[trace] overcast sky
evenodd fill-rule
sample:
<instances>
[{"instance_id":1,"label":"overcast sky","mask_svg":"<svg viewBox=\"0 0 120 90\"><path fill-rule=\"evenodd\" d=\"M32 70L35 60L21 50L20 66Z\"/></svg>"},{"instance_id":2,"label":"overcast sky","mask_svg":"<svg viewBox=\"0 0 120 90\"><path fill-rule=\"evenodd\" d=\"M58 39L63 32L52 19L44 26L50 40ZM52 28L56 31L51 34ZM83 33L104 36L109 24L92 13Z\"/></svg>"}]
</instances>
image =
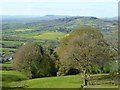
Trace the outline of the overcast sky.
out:
<instances>
[{"instance_id":1,"label":"overcast sky","mask_svg":"<svg viewBox=\"0 0 120 90\"><path fill-rule=\"evenodd\" d=\"M41 16L50 14L55 15L69 15L78 16L76 15L83 16L88 16L105 17L113 17L118 16L118 1L120 0L4 0L0 1L0 3L1 10L0 11L0 15L37 15Z\"/></svg>"}]
</instances>

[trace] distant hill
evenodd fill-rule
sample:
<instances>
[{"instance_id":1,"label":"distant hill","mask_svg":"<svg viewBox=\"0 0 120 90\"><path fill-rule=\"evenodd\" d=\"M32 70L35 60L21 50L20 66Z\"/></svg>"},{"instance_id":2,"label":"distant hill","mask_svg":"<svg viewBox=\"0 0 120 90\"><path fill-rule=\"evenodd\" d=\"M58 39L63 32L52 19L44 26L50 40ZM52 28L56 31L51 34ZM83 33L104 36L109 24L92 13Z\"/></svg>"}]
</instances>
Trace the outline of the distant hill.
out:
<instances>
[{"instance_id":1,"label":"distant hill","mask_svg":"<svg viewBox=\"0 0 120 90\"><path fill-rule=\"evenodd\" d=\"M48 34L43 34L43 37L48 37L48 35L52 36L52 38L54 38L59 35L68 34L72 32L76 27L92 27L96 28L102 32L104 36L105 39L111 43L116 47L117 47L118 39L118 23L115 19L111 19L107 20L106 18L100 18L89 16L70 16L52 15L48 15L44 16L25 16L8 16L4 16L4 18L2 24L2 32L3 40L9 40L13 41L17 40L18 41L24 41L28 40L28 41L32 40L36 41L34 39L40 40L39 43L42 40L37 38L41 38L41 33L45 32ZM52 35L48 33L46 32L52 32ZM45 39L42 43L43 45L43 42L46 43L46 41ZM58 42L54 40L54 43L56 43ZM52 42L53 44L53 41L49 41Z\"/></svg>"},{"instance_id":2,"label":"distant hill","mask_svg":"<svg viewBox=\"0 0 120 90\"><path fill-rule=\"evenodd\" d=\"M72 31L74 27L83 26L90 26L100 28L102 30L103 30L107 31L106 26L110 26L108 27L109 29L107 30L111 30L111 26L116 25L117 25L117 22L113 21L111 20L113 19L107 20L107 18L103 19L97 18L98 17L86 16L70 16L54 15L46 15L44 16L3 16L3 30L10 28L9 29L25 28L30 27L28 28L34 27L34 31L55 31L68 32L66 33L71 32L71 29Z\"/></svg>"},{"instance_id":3,"label":"distant hill","mask_svg":"<svg viewBox=\"0 0 120 90\"><path fill-rule=\"evenodd\" d=\"M30 16L22 15L16 15L12 16L6 15L2 15L4 16L1 16L3 20L17 20L15 19L19 20L23 19L27 19L31 20L29 19L40 20L50 20L62 18L69 17L71 16L58 15L52 15L38 16L34 16L28 15Z\"/></svg>"},{"instance_id":4,"label":"distant hill","mask_svg":"<svg viewBox=\"0 0 120 90\"><path fill-rule=\"evenodd\" d=\"M69 16L65 15L67 16L63 15L46 15L41 17L40 16L41 20L50 20L62 18L68 17L72 17L70 16Z\"/></svg>"},{"instance_id":5,"label":"distant hill","mask_svg":"<svg viewBox=\"0 0 120 90\"><path fill-rule=\"evenodd\" d=\"M110 21L117 20L118 20L118 17L113 17L111 18L102 18L102 19Z\"/></svg>"}]
</instances>

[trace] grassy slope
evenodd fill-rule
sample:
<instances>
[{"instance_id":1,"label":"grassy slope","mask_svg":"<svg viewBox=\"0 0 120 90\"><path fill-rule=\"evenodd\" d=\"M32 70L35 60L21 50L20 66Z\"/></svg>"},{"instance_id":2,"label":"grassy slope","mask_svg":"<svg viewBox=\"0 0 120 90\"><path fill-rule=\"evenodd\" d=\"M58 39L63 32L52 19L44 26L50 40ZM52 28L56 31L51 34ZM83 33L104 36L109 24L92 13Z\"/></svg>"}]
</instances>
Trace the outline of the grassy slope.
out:
<instances>
[{"instance_id":1,"label":"grassy slope","mask_svg":"<svg viewBox=\"0 0 120 90\"><path fill-rule=\"evenodd\" d=\"M40 42L41 39L41 41L44 40L56 40L61 38L65 36L66 34L62 32L43 32L37 33L39 32L35 32L31 33L27 33L29 34L23 33L16 34L11 36L13 36L21 38L21 37L26 38L32 38L36 39L37 42ZM17 46L22 44L25 42L17 41L0 41L0 43L5 45L8 46ZM15 49L13 48L0 48L0 51L6 52L7 53L11 51L15 51Z\"/></svg>"},{"instance_id":2,"label":"grassy slope","mask_svg":"<svg viewBox=\"0 0 120 90\"><path fill-rule=\"evenodd\" d=\"M112 88L118 88L119 87L114 85L108 84L106 85L93 85L85 87L86 88L111 88L113 89L112 90L117 90L119 89L114 89Z\"/></svg>"},{"instance_id":3,"label":"grassy slope","mask_svg":"<svg viewBox=\"0 0 120 90\"><path fill-rule=\"evenodd\" d=\"M80 87L82 83L82 78L81 80L80 75L71 75L67 76L53 77L38 78L34 79L27 80L27 78L23 73L13 70L7 70L9 71L4 70L2 71L0 71L0 74L2 74L3 87L10 87L14 88L17 87L32 88L80 88ZM90 75L95 78L98 78L101 80L97 81L99 80L94 80L91 82L95 84L96 85L92 85L85 88L116 88L118 87L113 84L110 84L110 82L114 82L109 78L109 79L100 79L102 76L103 78L110 75L108 74L92 74L94 75ZM6 68L12 67L12 64L9 62L7 62L3 64L0 64L0 66L2 65L4 67L8 67ZM101 83L102 83L102 85L98 84Z\"/></svg>"},{"instance_id":4,"label":"grassy slope","mask_svg":"<svg viewBox=\"0 0 120 90\"><path fill-rule=\"evenodd\" d=\"M24 43L25 42L17 41L2 41L2 43L6 45L11 45L9 46L14 45L20 45Z\"/></svg>"},{"instance_id":5,"label":"grassy slope","mask_svg":"<svg viewBox=\"0 0 120 90\"><path fill-rule=\"evenodd\" d=\"M20 87L35 88L79 88L81 83L82 83L80 79L80 76L78 75L65 76L57 77L51 77L41 78L26 80L27 78L23 73L13 70L7 70L9 71L4 70L2 71L0 71L0 74L2 74L3 87ZM4 67L8 67L6 68L11 67L12 67L12 64L9 62L7 62L3 64L0 64L0 66L2 65Z\"/></svg>"},{"instance_id":6,"label":"grassy slope","mask_svg":"<svg viewBox=\"0 0 120 90\"><path fill-rule=\"evenodd\" d=\"M31 31L34 29L17 29L14 31L18 32L22 32Z\"/></svg>"},{"instance_id":7,"label":"grassy slope","mask_svg":"<svg viewBox=\"0 0 120 90\"><path fill-rule=\"evenodd\" d=\"M23 83L26 83L27 88L80 88L82 84L82 80L79 75L71 75L69 76L54 77L42 78L35 79L29 80L27 80ZM118 86L116 86L113 84L108 83L108 82L112 82L113 81L109 79L105 80L107 79L101 79L103 80L92 81L94 82L95 85L90 85L84 88L118 88ZM100 76L102 77L107 75L105 74L99 74L97 75L93 75L96 77ZM95 84L95 83L99 83L97 82L101 82L102 84Z\"/></svg>"},{"instance_id":8,"label":"grassy slope","mask_svg":"<svg viewBox=\"0 0 120 90\"><path fill-rule=\"evenodd\" d=\"M33 33L27 33L29 34L23 33L16 34L11 36L13 36L21 38L21 37L24 38L33 38L39 41L36 42L39 42L43 40L56 40L61 38L65 36L66 34L62 32L39 32L41 33L35 32L31 32ZM25 42L17 41L1 41L1 43L7 46L17 46L22 44ZM13 48L0 48L0 51L2 51L9 54L10 51L15 51L15 49Z\"/></svg>"},{"instance_id":9,"label":"grassy slope","mask_svg":"<svg viewBox=\"0 0 120 90\"><path fill-rule=\"evenodd\" d=\"M72 76L68 76L56 77L42 78L35 79L31 80L26 80L25 83L26 81L26 86L28 86L28 88L79 88L82 83L81 79L80 81L80 76L78 75L74 75Z\"/></svg>"},{"instance_id":10,"label":"grassy slope","mask_svg":"<svg viewBox=\"0 0 120 90\"><path fill-rule=\"evenodd\" d=\"M38 78L34 79L26 80L27 79L25 75L23 73L15 71L1 71L0 73L2 73L3 77L3 87L10 87L14 88L17 87L32 88L80 88L80 87L82 83L82 81L79 75L62 76L60 77L54 77ZM101 84L103 85L95 84L97 85L92 85L85 88L116 88L118 87L113 84ZM99 81L95 81L97 82L103 81L101 82L103 82L107 81L105 80L101 80ZM98 75L93 75L96 76L98 77ZM106 80L108 81L110 81L110 80ZM100 74L99 76L101 76Z\"/></svg>"},{"instance_id":11,"label":"grassy slope","mask_svg":"<svg viewBox=\"0 0 120 90\"><path fill-rule=\"evenodd\" d=\"M7 52L11 51L15 51L17 49L9 48L0 48L0 51Z\"/></svg>"},{"instance_id":12,"label":"grassy slope","mask_svg":"<svg viewBox=\"0 0 120 90\"><path fill-rule=\"evenodd\" d=\"M30 88L79 88L82 83L80 79L80 76L78 75L69 76L55 77L38 78L37 79L25 80L26 79L27 79L25 75L20 72L14 71L0 71L0 75L2 72L3 83L3 87L13 87L11 88L15 87L19 87ZM24 81L21 81L22 80Z\"/></svg>"},{"instance_id":13,"label":"grassy slope","mask_svg":"<svg viewBox=\"0 0 120 90\"><path fill-rule=\"evenodd\" d=\"M59 32L47 32L40 35L36 36L33 37L33 38L46 40L54 40L62 37L66 34L65 33Z\"/></svg>"},{"instance_id":14,"label":"grassy slope","mask_svg":"<svg viewBox=\"0 0 120 90\"><path fill-rule=\"evenodd\" d=\"M27 79L25 75L20 72L16 71L8 71L2 70L4 71L0 71L0 74L2 74L2 83L3 87L17 87L17 84L20 86L18 83L22 80L23 80Z\"/></svg>"},{"instance_id":15,"label":"grassy slope","mask_svg":"<svg viewBox=\"0 0 120 90\"><path fill-rule=\"evenodd\" d=\"M5 68L11 68L12 66L13 65L9 62L7 62L3 64L1 63L0 62L0 67Z\"/></svg>"},{"instance_id":16,"label":"grassy slope","mask_svg":"<svg viewBox=\"0 0 120 90\"><path fill-rule=\"evenodd\" d=\"M39 32L33 32L35 33L24 34L24 33L13 35L11 36L16 36L20 37L29 38L41 39L46 40L55 40L64 36L66 34L62 32L43 32L37 33Z\"/></svg>"}]
</instances>

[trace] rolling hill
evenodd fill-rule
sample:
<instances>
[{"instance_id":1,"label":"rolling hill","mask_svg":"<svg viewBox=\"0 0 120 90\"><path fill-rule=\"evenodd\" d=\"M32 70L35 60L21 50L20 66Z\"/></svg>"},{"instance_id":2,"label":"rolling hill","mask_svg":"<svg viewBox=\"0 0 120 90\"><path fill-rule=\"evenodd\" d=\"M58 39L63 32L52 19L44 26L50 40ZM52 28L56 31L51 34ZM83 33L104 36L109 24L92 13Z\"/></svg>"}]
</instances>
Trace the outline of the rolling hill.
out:
<instances>
[{"instance_id":1,"label":"rolling hill","mask_svg":"<svg viewBox=\"0 0 120 90\"><path fill-rule=\"evenodd\" d=\"M8 16L3 16L2 23L2 34L3 42L0 43L3 45L3 48L9 48L7 44L3 41L8 41L19 42L17 41L24 42L35 42L43 45L47 45L51 46L50 43L54 43L53 47L54 46L58 46L57 45L59 42L60 38L67 34L71 32L77 27L92 27L96 28L102 32L105 38L109 43L113 44L113 46L117 47L118 39L117 20L111 20L101 19L96 17L78 16L69 16L51 15L48 15L44 16ZM22 44L20 44L16 46L15 44L10 48L14 47L18 48L17 47ZM47 34L50 33L52 34Z\"/></svg>"}]
</instances>

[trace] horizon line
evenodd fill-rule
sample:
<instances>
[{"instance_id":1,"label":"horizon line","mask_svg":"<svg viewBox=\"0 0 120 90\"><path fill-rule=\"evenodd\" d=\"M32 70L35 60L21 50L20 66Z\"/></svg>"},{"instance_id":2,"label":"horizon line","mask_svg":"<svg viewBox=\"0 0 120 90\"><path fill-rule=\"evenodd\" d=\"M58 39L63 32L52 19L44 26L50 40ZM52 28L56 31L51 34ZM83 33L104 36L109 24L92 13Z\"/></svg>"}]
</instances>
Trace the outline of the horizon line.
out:
<instances>
[{"instance_id":1,"label":"horizon line","mask_svg":"<svg viewBox=\"0 0 120 90\"><path fill-rule=\"evenodd\" d=\"M74 16L87 17L91 17L104 18L108 18L119 17L117 15L115 16L100 16L88 15L69 15L65 14L67 15L54 14L48 14L44 15L0 15L1 16L37 16L41 17L46 16Z\"/></svg>"}]
</instances>

